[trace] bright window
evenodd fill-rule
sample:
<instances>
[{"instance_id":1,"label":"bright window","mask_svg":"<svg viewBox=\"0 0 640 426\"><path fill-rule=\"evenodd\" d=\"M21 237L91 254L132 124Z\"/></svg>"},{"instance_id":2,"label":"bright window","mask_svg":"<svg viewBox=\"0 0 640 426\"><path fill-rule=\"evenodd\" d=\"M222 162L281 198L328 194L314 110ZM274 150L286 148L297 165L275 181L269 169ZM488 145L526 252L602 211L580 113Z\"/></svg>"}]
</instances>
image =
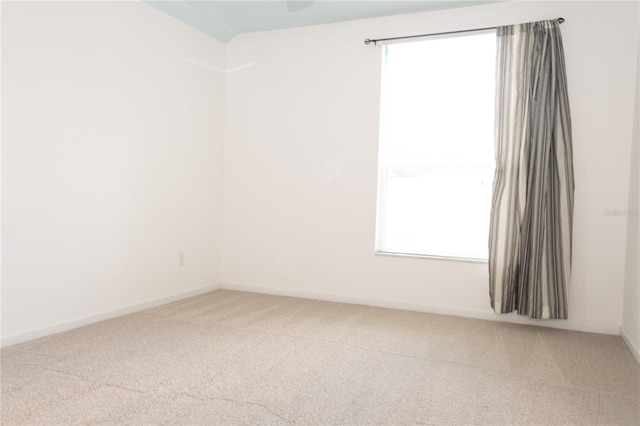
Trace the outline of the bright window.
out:
<instances>
[{"instance_id":1,"label":"bright window","mask_svg":"<svg viewBox=\"0 0 640 426\"><path fill-rule=\"evenodd\" d=\"M496 35L492 32L383 46L383 58L376 251L380 253L417 255L482 260L487 260L492 185L494 170L494 111Z\"/></svg>"}]
</instances>

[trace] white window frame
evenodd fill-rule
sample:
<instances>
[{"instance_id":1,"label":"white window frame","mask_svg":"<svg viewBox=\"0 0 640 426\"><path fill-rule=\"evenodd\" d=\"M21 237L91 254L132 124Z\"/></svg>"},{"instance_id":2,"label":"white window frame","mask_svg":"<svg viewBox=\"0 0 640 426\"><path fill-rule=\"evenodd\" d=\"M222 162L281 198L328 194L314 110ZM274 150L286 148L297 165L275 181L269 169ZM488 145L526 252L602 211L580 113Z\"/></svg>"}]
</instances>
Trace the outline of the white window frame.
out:
<instances>
[{"instance_id":1,"label":"white window frame","mask_svg":"<svg viewBox=\"0 0 640 426\"><path fill-rule=\"evenodd\" d=\"M445 255L433 253L418 253L406 252L398 250L386 250L380 247L381 235L385 228L384 215L387 193L386 188L387 180L385 174L393 165L386 164L383 157L384 147L388 142L384 140L386 133L385 124L385 108L389 106L385 102L385 54L386 44L381 47L383 52L381 60L382 70L382 77L380 119L380 125L378 167L378 181L377 200L376 223L375 248L375 255L383 256L420 258L477 263L487 263L488 259L484 257ZM471 34L449 36L437 38L469 37L491 34L495 37L495 30L490 30ZM487 245L488 243L488 232L487 234ZM461 166L451 166L454 167L463 167ZM411 167L405 167L406 170Z\"/></svg>"}]
</instances>

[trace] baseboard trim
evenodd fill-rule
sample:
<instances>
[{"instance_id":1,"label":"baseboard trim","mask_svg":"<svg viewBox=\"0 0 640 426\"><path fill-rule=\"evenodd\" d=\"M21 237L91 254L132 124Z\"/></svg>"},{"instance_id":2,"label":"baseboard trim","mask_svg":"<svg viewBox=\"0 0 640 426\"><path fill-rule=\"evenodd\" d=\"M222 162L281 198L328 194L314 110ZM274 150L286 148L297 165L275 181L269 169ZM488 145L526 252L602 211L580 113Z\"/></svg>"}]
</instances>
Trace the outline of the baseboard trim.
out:
<instances>
[{"instance_id":1,"label":"baseboard trim","mask_svg":"<svg viewBox=\"0 0 640 426\"><path fill-rule=\"evenodd\" d=\"M633 344L626 333L625 333L624 329L621 329L620 336L623 341L631 353L638 363L639 365L640 363L640 349Z\"/></svg>"},{"instance_id":2,"label":"baseboard trim","mask_svg":"<svg viewBox=\"0 0 640 426\"><path fill-rule=\"evenodd\" d=\"M210 292L221 288L220 284L210 285L184 292L176 293L172 295L158 298L150 299L140 303L136 303L120 308L98 314L69 321L23 333L7 336L3 336L0 340L0 347L6 347L43 337L67 331L98 322L137 312L179 300Z\"/></svg>"},{"instance_id":3,"label":"baseboard trim","mask_svg":"<svg viewBox=\"0 0 640 426\"><path fill-rule=\"evenodd\" d=\"M453 307L442 307L391 300L384 300L351 296L339 295L281 288L248 285L226 282L220 284L205 286L200 288L134 304L106 312L14 335L0 338L0 347L6 347L43 337L59 333L102 321L152 308L158 306L220 289L269 294L284 296L372 306L470 318L570 330L615 335L620 335L622 339L640 365L640 350L633 345L628 337L619 326L602 324L597 324L571 320L555 321L537 321L511 314L505 315L497 315L491 312Z\"/></svg>"},{"instance_id":4,"label":"baseboard trim","mask_svg":"<svg viewBox=\"0 0 640 426\"><path fill-rule=\"evenodd\" d=\"M614 335L620 335L620 327L615 325L599 324L570 320L534 320L514 314L497 315L490 310L485 311L453 307L442 307L392 300L385 300L366 298L354 296L348 296L271 287L246 285L222 281L221 289L250 292L329 301L405 310L485 320L569 330Z\"/></svg>"}]
</instances>

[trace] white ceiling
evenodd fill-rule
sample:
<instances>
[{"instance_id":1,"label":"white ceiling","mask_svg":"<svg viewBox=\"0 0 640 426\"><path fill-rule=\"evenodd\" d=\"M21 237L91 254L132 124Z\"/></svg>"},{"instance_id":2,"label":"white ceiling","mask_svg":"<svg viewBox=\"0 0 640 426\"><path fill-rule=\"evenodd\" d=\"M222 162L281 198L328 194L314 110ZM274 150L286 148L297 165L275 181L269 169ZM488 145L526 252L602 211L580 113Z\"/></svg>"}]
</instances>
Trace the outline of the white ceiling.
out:
<instances>
[{"instance_id":1,"label":"white ceiling","mask_svg":"<svg viewBox=\"0 0 640 426\"><path fill-rule=\"evenodd\" d=\"M505 0L468 0L464 1L456 0L427 1L421 0L399 0L395 1L375 0L317 0L313 1L299 0L274 0L252 1L245 0L225 1L181 0L150 0L148 3L225 43L232 39L236 34L243 33L314 25L377 17L420 12L496 2Z\"/></svg>"}]
</instances>

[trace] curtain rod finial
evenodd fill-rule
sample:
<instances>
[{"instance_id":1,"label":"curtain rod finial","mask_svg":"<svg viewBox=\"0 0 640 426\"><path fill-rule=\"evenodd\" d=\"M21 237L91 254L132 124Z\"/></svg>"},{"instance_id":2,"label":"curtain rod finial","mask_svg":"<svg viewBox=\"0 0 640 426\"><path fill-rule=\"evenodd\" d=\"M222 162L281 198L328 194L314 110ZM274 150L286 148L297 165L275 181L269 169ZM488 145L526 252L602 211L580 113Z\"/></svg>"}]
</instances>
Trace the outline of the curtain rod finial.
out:
<instances>
[{"instance_id":1,"label":"curtain rod finial","mask_svg":"<svg viewBox=\"0 0 640 426\"><path fill-rule=\"evenodd\" d=\"M561 17L557 19L558 23L562 24L565 20L565 19Z\"/></svg>"}]
</instances>

